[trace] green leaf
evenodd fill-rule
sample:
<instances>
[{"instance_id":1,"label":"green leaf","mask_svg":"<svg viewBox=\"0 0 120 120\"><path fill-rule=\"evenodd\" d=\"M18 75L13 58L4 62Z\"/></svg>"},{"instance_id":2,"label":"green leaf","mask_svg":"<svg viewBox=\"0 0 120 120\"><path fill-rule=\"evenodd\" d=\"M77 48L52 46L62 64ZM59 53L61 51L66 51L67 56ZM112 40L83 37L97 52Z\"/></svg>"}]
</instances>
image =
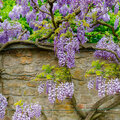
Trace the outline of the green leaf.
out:
<instances>
[{"instance_id":1,"label":"green leaf","mask_svg":"<svg viewBox=\"0 0 120 120\"><path fill-rule=\"evenodd\" d=\"M102 71L96 71L96 74L97 76L102 75Z\"/></svg>"},{"instance_id":2,"label":"green leaf","mask_svg":"<svg viewBox=\"0 0 120 120\"><path fill-rule=\"evenodd\" d=\"M52 79L53 77L53 76L49 74L47 75L46 76L47 79Z\"/></svg>"},{"instance_id":3,"label":"green leaf","mask_svg":"<svg viewBox=\"0 0 120 120\"><path fill-rule=\"evenodd\" d=\"M37 74L37 78L45 77L45 72L40 73L38 76Z\"/></svg>"},{"instance_id":4,"label":"green leaf","mask_svg":"<svg viewBox=\"0 0 120 120\"><path fill-rule=\"evenodd\" d=\"M93 68L91 69L86 73L92 74L95 73L95 68Z\"/></svg>"}]
</instances>

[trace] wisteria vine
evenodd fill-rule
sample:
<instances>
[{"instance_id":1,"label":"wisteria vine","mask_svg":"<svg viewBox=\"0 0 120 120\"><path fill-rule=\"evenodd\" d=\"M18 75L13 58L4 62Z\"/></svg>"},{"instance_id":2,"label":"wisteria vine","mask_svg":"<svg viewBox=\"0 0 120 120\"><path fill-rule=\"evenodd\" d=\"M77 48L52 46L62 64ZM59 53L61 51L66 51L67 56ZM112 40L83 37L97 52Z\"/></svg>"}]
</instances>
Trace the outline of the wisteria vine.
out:
<instances>
[{"instance_id":1,"label":"wisteria vine","mask_svg":"<svg viewBox=\"0 0 120 120\"><path fill-rule=\"evenodd\" d=\"M106 95L113 95L120 92L120 82L119 78L113 79L111 79L108 81L104 78L102 76L98 76L97 75L96 80L92 80L92 78L88 83L88 87L89 89L93 89L95 87L98 92L98 96L103 97Z\"/></svg>"},{"instance_id":2,"label":"wisteria vine","mask_svg":"<svg viewBox=\"0 0 120 120\"><path fill-rule=\"evenodd\" d=\"M56 98L61 101L65 100L66 97L72 98L72 97L74 93L74 83L72 82L64 82L66 83L60 82L62 83L56 84L58 83L51 80L49 81L44 82L46 83L41 82L38 88L38 92L41 94L42 93L46 90L46 94L48 94L48 98L49 102L53 104L54 102L55 104Z\"/></svg>"},{"instance_id":3,"label":"wisteria vine","mask_svg":"<svg viewBox=\"0 0 120 120\"><path fill-rule=\"evenodd\" d=\"M8 104L7 100L1 93L0 95L0 119L3 119L5 115L5 110Z\"/></svg>"},{"instance_id":4,"label":"wisteria vine","mask_svg":"<svg viewBox=\"0 0 120 120\"><path fill-rule=\"evenodd\" d=\"M116 31L118 30L119 22L119 8L120 0L62 0L46 0L48 1L41 0L42 4L39 4L38 0L16 0L16 4L13 8L9 15L11 22L7 20L2 21L0 15L0 43L5 43L9 41L18 39L23 40L27 40L30 36L30 31L25 32L20 38L19 36L27 29L23 29L21 24L17 21L21 18L25 18L30 28L36 33L41 30L41 33L38 35L44 37L38 39L38 42L45 40L51 37L54 42L54 51L58 58L59 66L66 66L69 68L75 67L75 53L79 51L79 47L82 43L82 45L88 41L86 34L94 30L97 26L102 25L106 26L111 29L113 35L120 41L119 36ZM67 97L72 97L74 92L74 83L67 82L58 84L52 81L48 81L45 83L40 83L40 86L38 88L38 92L41 94L46 89L46 94L48 94L48 98L51 103L54 103L56 99L63 101ZM102 58L119 63L120 53L120 46L113 41L112 37L110 38L104 36L98 43L96 47L102 49L97 51L93 54L98 58ZM88 88L93 88L96 82L96 88L98 91L98 96L102 96L114 94L120 92L120 82L119 78L112 79L108 82L101 76L97 76L96 80L90 80L88 84ZM13 120L18 120L20 119L25 120L29 120L34 117L39 117L41 113L41 107L37 104L32 104L30 105L24 104L23 107L19 106L16 107L16 112L14 113ZM6 98L0 95L0 118L3 119L5 114L5 109L7 104ZM109 13L113 13L117 15L114 23L114 27L106 23L110 21L110 17ZM47 32L49 29L53 30L49 35ZM3 8L2 2L0 2L0 8ZM114 51L112 53L107 51L108 50ZM44 36L48 36L47 38Z\"/></svg>"},{"instance_id":5,"label":"wisteria vine","mask_svg":"<svg viewBox=\"0 0 120 120\"><path fill-rule=\"evenodd\" d=\"M110 1L106 0L105 1L101 0L83 0L85 1L79 0L71 0L71 3L67 0L56 0L52 2L48 0L47 2L41 0L42 4L39 4L38 0L16 0L16 4L13 8L11 12L9 13L9 17L13 20L18 20L22 17L21 16L26 18L27 22L31 28L35 31L42 29L37 26L41 26L46 28L44 29L52 29L56 31L59 27L59 30L57 34L55 34L54 41L55 52L57 52L57 56L59 60L59 65L62 66L68 65L66 66L69 68L75 67L75 62L74 57L75 59L75 54L79 49L79 45L82 44L86 43L88 41L85 35L86 32L90 32L94 30L95 27L97 27L94 23L95 20L101 20L105 21L105 22L110 20L110 17L108 13L109 8L111 13L112 12L112 8L114 5L114 14L118 14L119 8L119 1L115 0ZM2 39L1 43L5 43L8 41L13 40L13 38L18 38L18 37L21 33L22 29L20 24L18 22L17 29L15 29L14 28L14 26L6 25L6 21L0 24L2 24L2 26L7 26L6 27L7 29L5 29L2 27L3 31L0 35L1 39ZM29 30L28 32L24 34L21 38L21 40L25 40L29 38L30 34ZM114 29L116 30L119 24L119 16L117 16L114 25ZM42 21L46 20L49 19L53 25L54 26L50 26L47 24L43 24ZM61 16L58 20L56 16L55 15L57 10L59 10L59 15L62 15ZM76 28L76 31L74 31L74 28L70 26L72 25L71 20L75 24ZM67 36L64 35L69 33L67 32L69 31L72 33ZM13 29L11 34L8 29ZM61 23L61 21L63 17L63 21ZM47 33L43 34L46 35Z\"/></svg>"},{"instance_id":6,"label":"wisteria vine","mask_svg":"<svg viewBox=\"0 0 120 120\"><path fill-rule=\"evenodd\" d=\"M12 120L30 120L35 117L38 118L40 117L41 113L41 107L38 103L34 103L33 105L33 103L29 105L29 104L24 103L22 106L18 105L16 106L16 110L12 118Z\"/></svg>"}]
</instances>

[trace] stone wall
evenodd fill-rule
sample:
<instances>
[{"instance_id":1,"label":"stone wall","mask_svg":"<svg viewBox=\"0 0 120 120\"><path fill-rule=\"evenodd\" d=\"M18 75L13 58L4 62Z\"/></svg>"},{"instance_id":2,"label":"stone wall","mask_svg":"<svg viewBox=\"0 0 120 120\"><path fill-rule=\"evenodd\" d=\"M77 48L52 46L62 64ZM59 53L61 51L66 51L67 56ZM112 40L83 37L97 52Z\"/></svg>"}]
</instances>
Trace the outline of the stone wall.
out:
<instances>
[{"instance_id":1,"label":"stone wall","mask_svg":"<svg viewBox=\"0 0 120 120\"><path fill-rule=\"evenodd\" d=\"M11 119L12 116L15 108L13 104L17 102L17 101L21 99L26 101L29 103L38 101L44 108L44 112L48 119L49 120L79 120L79 117L74 109L70 99L66 99L66 100L62 102L56 101L56 105L51 105L49 102L46 94L42 94L40 95L37 90L37 88L39 84L39 82L33 82L32 80L36 75L38 73L42 72L41 69L42 65L44 64L57 65L57 61L54 55L54 52L46 51L41 49L35 48L33 49L29 48L27 49L13 49L1 52L0 55L0 69L2 69L0 87L0 93L2 93L8 100L7 114L5 119L7 120ZM85 71L91 67L91 63L94 59L93 55L93 51L84 51L84 50L76 54L76 60L75 58L76 66L76 67L71 70L72 76L73 74L73 79L75 87L75 91L74 93L78 107L86 111L89 111L91 106L98 100L100 99L97 95L97 91L93 90L89 90L87 87L87 82L88 80L84 78ZM105 118L105 120L120 120L120 116L119 114L117 115L109 114L110 117ZM44 116L42 116L42 120L45 120Z\"/></svg>"}]
</instances>

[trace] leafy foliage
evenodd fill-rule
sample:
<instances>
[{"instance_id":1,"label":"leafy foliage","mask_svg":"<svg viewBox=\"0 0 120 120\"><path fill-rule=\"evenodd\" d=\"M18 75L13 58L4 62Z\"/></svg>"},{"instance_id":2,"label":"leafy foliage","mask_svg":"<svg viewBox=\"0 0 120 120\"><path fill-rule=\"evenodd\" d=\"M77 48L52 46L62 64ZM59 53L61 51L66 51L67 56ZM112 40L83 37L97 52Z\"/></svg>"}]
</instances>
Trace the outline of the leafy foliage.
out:
<instances>
[{"instance_id":1,"label":"leafy foliage","mask_svg":"<svg viewBox=\"0 0 120 120\"><path fill-rule=\"evenodd\" d=\"M93 61L92 64L92 68L86 72L85 76L88 77L86 76L92 75L103 76L103 78L105 78L109 80L111 78L119 78L120 76L120 65L115 63L111 63L105 62L106 61L100 62L98 59L97 61Z\"/></svg>"},{"instance_id":2,"label":"leafy foliage","mask_svg":"<svg viewBox=\"0 0 120 120\"><path fill-rule=\"evenodd\" d=\"M117 63L110 63L97 61L93 61L92 65L92 69L91 69L86 73L86 77L91 74L97 76L96 83L96 88L98 91L99 96L105 96L107 90L107 95L115 94L120 92L120 80L119 82L120 74L120 67L119 62L120 52L120 46L116 44L115 45L114 41L117 43L120 38L120 34L119 36L120 30L119 20L120 14L119 9L120 1L116 0L94 0L96 1L90 0L70 0L72 1L66 0L57 0L53 1L43 0L33 0L33 2L30 0L17 0L19 1L11 0L12 1L7 0L3 0L4 5L0 11L0 15L2 16L3 23L1 20L0 27L1 31L0 32L0 37L1 43L5 43L11 40L18 39L22 32L27 29L27 33L25 33L21 38L20 36L20 40L24 40L28 39L29 35L31 34L29 40L35 41L37 37L38 38L43 38L43 41L45 36L51 36L46 40L54 43L54 49L59 61L59 66L63 67L57 67L44 64L42 68L43 72L36 76L35 81L42 77L50 81L46 81L46 93L48 94L48 98L51 103L54 103L56 99L63 101L67 97L71 98L74 92L74 86L73 82L64 82L70 80L71 76L69 68L75 67L75 53L79 51L79 46L87 42L96 42L98 43L96 47L100 49L101 48L111 50L117 54L115 54L110 52L106 50L101 52L101 50L95 52L97 57L107 58L111 58L108 60L115 58ZM41 112L41 106L36 104L31 106L30 108L28 104L23 106L22 100L15 104L18 106L12 120L18 119L15 117L21 117L19 118L25 117L26 120L35 117L40 116ZM39 93L45 92L44 91L45 84L41 83L38 89ZM93 88L95 81L91 80L88 88ZM113 42L110 38L109 42L106 36L113 36ZM2 101L6 101L2 95L1 96ZM41 9L37 10L35 4ZM0 115L0 116L4 116L5 112ZM107 83L106 85L106 80L111 80ZM12 22L17 24L10 25ZM52 31L53 35L49 35ZM111 11L106 11L111 8ZM27 107L29 109L23 109ZM7 104L3 105L6 107ZM117 1L117 6L115 5ZM15 29L17 25L17 30ZM103 37L104 34L107 35ZM60 83L59 85L55 83ZM97 21L101 21L101 23ZM97 24L100 23L101 25Z\"/></svg>"},{"instance_id":3,"label":"leafy foliage","mask_svg":"<svg viewBox=\"0 0 120 120\"><path fill-rule=\"evenodd\" d=\"M18 106L18 105L22 107L24 102L22 101L24 100L21 100L17 101L15 104L14 102L14 106Z\"/></svg>"},{"instance_id":4,"label":"leafy foliage","mask_svg":"<svg viewBox=\"0 0 120 120\"><path fill-rule=\"evenodd\" d=\"M65 67L59 67L51 66L48 64L49 65L44 65L43 64L42 69L44 72L42 72L36 76L35 80L37 81L39 78L46 78L48 80L53 80L55 82L62 82L60 81L66 82L64 81L69 80L67 79L71 77L71 75L69 69Z\"/></svg>"},{"instance_id":5,"label":"leafy foliage","mask_svg":"<svg viewBox=\"0 0 120 120\"><path fill-rule=\"evenodd\" d=\"M106 34L108 37L111 33L112 35L112 29L108 28L110 27L99 25L99 26L95 28L92 32L87 33L85 33L91 37L88 37L89 41L87 42L92 43L96 43ZM110 12L108 13L110 16L110 20L107 22L106 23L110 25L114 26L114 23L116 19L116 17L120 17L120 11L116 14ZM119 24L116 30L116 32L119 36L120 34L119 35L120 32L120 24ZM115 38L113 39L115 42L119 42L118 41L117 37L113 36ZM99 33L96 35L94 34Z\"/></svg>"},{"instance_id":6,"label":"leafy foliage","mask_svg":"<svg viewBox=\"0 0 120 120\"><path fill-rule=\"evenodd\" d=\"M16 3L15 2L17 1L13 0L3 0L3 6L0 10L0 16L2 16L2 20L4 21L5 19L9 19L10 21L10 18L8 17L10 10L11 12L13 8Z\"/></svg>"}]
</instances>

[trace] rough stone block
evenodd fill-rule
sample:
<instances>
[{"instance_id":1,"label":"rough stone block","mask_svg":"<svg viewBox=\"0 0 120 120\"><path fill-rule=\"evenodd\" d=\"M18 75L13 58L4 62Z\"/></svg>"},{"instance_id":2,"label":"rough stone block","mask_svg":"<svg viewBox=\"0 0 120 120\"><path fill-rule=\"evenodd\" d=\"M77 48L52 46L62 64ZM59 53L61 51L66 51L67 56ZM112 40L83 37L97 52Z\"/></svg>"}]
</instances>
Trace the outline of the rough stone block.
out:
<instances>
[{"instance_id":1,"label":"rough stone block","mask_svg":"<svg viewBox=\"0 0 120 120\"><path fill-rule=\"evenodd\" d=\"M4 86L3 91L4 96L5 95L9 95L10 93L10 89L6 87L6 89Z\"/></svg>"},{"instance_id":2,"label":"rough stone block","mask_svg":"<svg viewBox=\"0 0 120 120\"><path fill-rule=\"evenodd\" d=\"M85 71L82 69L74 69L72 72L72 78L76 79L83 80L84 75Z\"/></svg>"},{"instance_id":3,"label":"rough stone block","mask_svg":"<svg viewBox=\"0 0 120 120\"><path fill-rule=\"evenodd\" d=\"M5 87L3 89L3 94L6 95L10 95L21 96L22 94L22 89L18 87L18 88Z\"/></svg>"},{"instance_id":4,"label":"rough stone block","mask_svg":"<svg viewBox=\"0 0 120 120\"><path fill-rule=\"evenodd\" d=\"M11 96L9 96L8 99L8 105L13 105L14 103L14 98Z\"/></svg>"},{"instance_id":5,"label":"rough stone block","mask_svg":"<svg viewBox=\"0 0 120 120\"><path fill-rule=\"evenodd\" d=\"M8 80L6 81L4 81L4 86L11 88L15 87L17 88L21 87L19 88L24 87L26 86L26 83L23 81L9 80L11 81Z\"/></svg>"},{"instance_id":6,"label":"rough stone block","mask_svg":"<svg viewBox=\"0 0 120 120\"><path fill-rule=\"evenodd\" d=\"M73 113L74 111L74 109L72 105L60 104L62 105L56 105L55 108L56 110L67 114L69 113Z\"/></svg>"},{"instance_id":7,"label":"rough stone block","mask_svg":"<svg viewBox=\"0 0 120 120\"><path fill-rule=\"evenodd\" d=\"M24 65L24 72L34 72L34 67L29 65Z\"/></svg>"},{"instance_id":8,"label":"rough stone block","mask_svg":"<svg viewBox=\"0 0 120 120\"><path fill-rule=\"evenodd\" d=\"M25 96L36 96L40 94L38 93L37 89L28 89L24 90L23 96L24 95Z\"/></svg>"},{"instance_id":9,"label":"rough stone block","mask_svg":"<svg viewBox=\"0 0 120 120\"><path fill-rule=\"evenodd\" d=\"M32 62L32 58L30 57L21 57L20 59L20 63L23 64L31 64Z\"/></svg>"},{"instance_id":10,"label":"rough stone block","mask_svg":"<svg viewBox=\"0 0 120 120\"><path fill-rule=\"evenodd\" d=\"M9 117L5 116L3 120L11 120ZM1 120L1 119L0 118L0 120Z\"/></svg>"},{"instance_id":11,"label":"rough stone block","mask_svg":"<svg viewBox=\"0 0 120 120\"><path fill-rule=\"evenodd\" d=\"M27 86L30 87L37 87L38 85L36 82L36 81L32 82L27 82Z\"/></svg>"},{"instance_id":12,"label":"rough stone block","mask_svg":"<svg viewBox=\"0 0 120 120\"><path fill-rule=\"evenodd\" d=\"M92 97L88 95L83 95L82 97L81 95L81 100L80 100L82 104L86 104L91 103L93 102Z\"/></svg>"}]
</instances>

